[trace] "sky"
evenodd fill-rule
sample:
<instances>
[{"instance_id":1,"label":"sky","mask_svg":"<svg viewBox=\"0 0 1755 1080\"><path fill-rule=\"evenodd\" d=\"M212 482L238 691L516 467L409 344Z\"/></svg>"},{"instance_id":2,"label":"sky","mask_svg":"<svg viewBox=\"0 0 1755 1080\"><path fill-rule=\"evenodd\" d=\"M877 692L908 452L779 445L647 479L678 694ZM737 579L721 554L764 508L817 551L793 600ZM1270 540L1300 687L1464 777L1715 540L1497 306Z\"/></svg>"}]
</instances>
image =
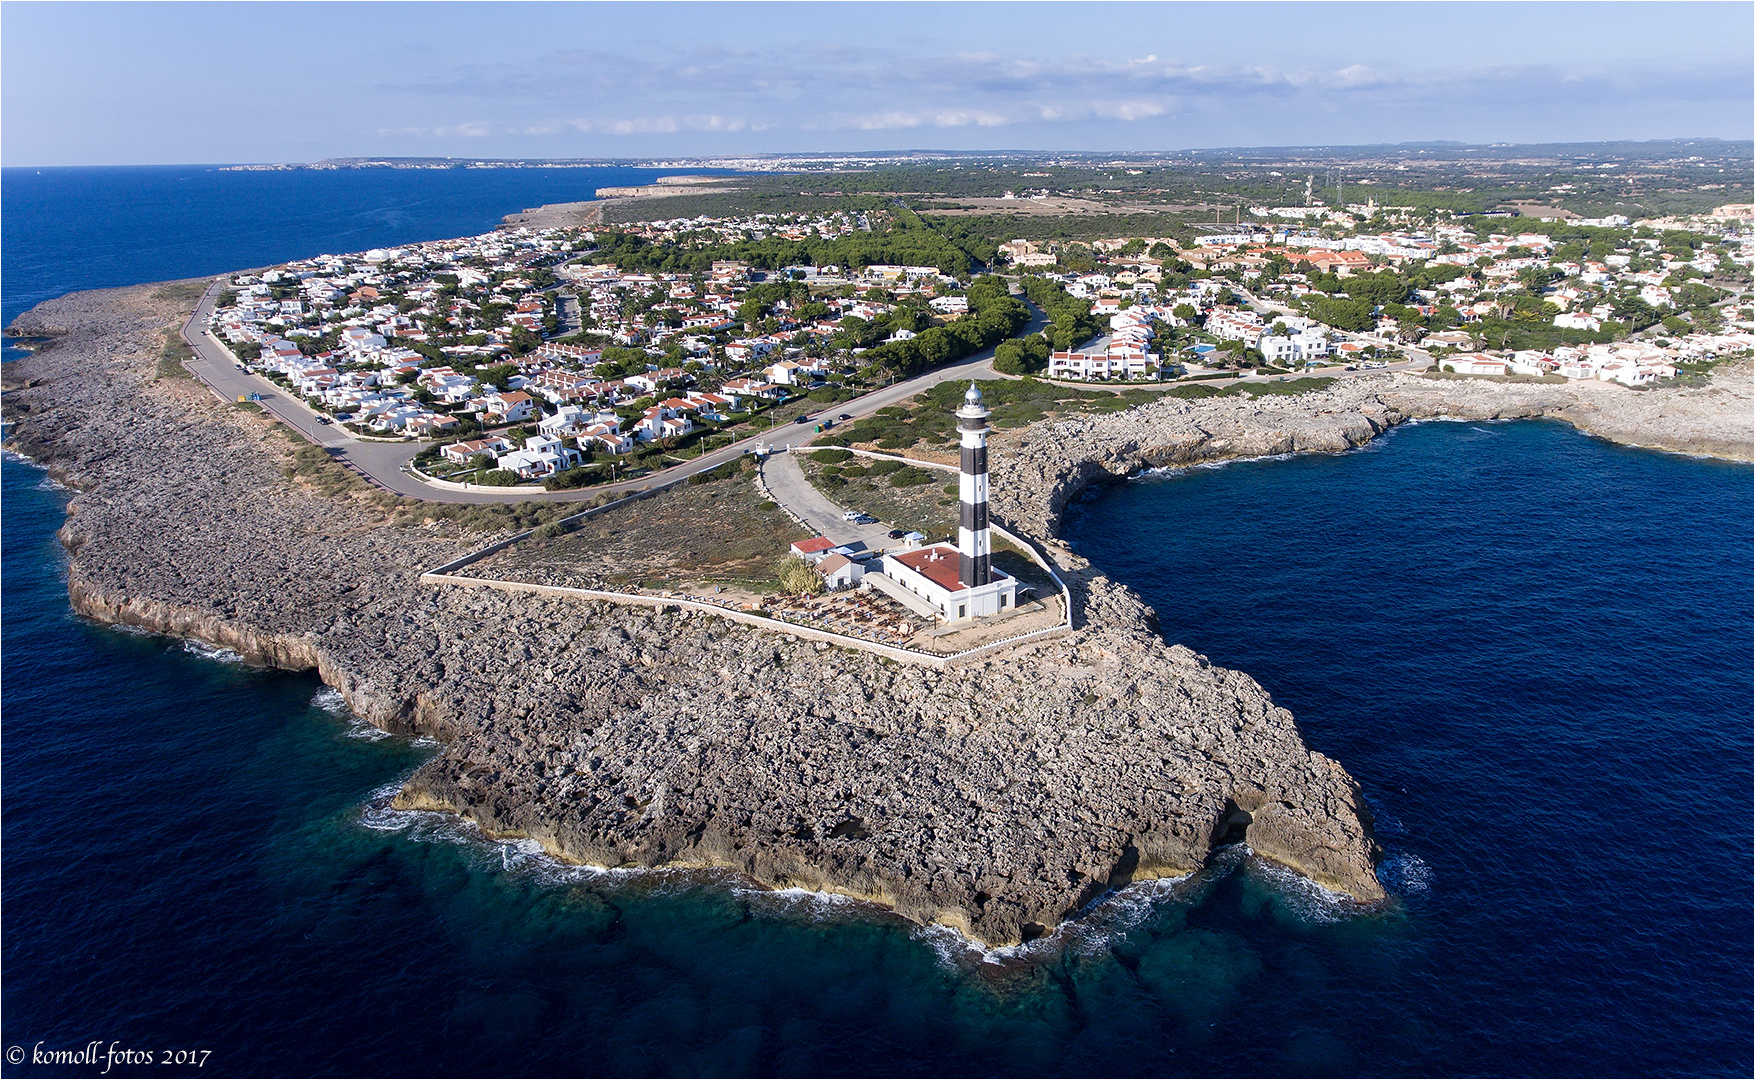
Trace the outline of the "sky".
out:
<instances>
[{"instance_id":1,"label":"sky","mask_svg":"<svg viewBox=\"0 0 1755 1080\"><path fill-rule=\"evenodd\" d=\"M10 0L0 4L0 163L7 166L300 162L347 156L650 158L908 149L1160 151L1217 147L1343 145L1439 140L1521 143L1707 137L1748 140L1755 129L1755 6L1749 3L901 3L58 3Z\"/></svg>"}]
</instances>

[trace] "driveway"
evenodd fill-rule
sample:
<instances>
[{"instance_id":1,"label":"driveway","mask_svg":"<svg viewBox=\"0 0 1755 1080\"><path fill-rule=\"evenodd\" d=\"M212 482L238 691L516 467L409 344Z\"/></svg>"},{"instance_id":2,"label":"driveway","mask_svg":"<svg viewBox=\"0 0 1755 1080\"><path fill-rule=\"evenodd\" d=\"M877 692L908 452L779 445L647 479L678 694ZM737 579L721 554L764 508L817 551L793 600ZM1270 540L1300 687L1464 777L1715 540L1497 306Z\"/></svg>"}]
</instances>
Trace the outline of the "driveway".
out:
<instances>
[{"instance_id":1,"label":"driveway","mask_svg":"<svg viewBox=\"0 0 1755 1080\"><path fill-rule=\"evenodd\" d=\"M842 514L847 508L838 505L826 497L807 480L793 452L770 455L763 465L762 476L771 496L814 530L839 546L860 542L868 549L874 550L895 544L887 535L891 527L883 523L861 526L842 519Z\"/></svg>"}]
</instances>

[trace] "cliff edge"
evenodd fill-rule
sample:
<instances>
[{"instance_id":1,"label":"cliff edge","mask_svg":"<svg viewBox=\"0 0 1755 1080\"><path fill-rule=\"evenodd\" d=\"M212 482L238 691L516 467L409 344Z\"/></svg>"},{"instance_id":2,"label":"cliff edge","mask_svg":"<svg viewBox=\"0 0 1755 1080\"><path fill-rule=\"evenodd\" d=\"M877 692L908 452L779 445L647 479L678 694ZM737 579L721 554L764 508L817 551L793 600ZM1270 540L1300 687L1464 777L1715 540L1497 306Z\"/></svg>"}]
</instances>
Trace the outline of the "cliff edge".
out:
<instances>
[{"instance_id":1,"label":"cliff edge","mask_svg":"<svg viewBox=\"0 0 1755 1080\"><path fill-rule=\"evenodd\" d=\"M420 584L419 571L491 539L370 489L327 488L283 431L261 415L220 401L194 380L156 376L164 332L186 316L186 303L152 286L62 297L20 318L19 331L57 335L45 349L6 367L12 445L78 487L63 530L72 605L87 616L228 646L256 663L317 672L364 718L389 730L430 732L444 747L407 782L399 805L461 813L493 834L532 836L561 858L613 866L724 866L771 886L802 886L870 898L920 922L942 922L995 946L1041 935L1109 888L1200 868L1217 845L1245 839L1255 852L1365 903L1380 899L1369 820L1357 786L1339 764L1306 747L1293 720L1256 682L1159 637L1152 612L1131 592L1062 552L1080 619L1076 634L964 669L932 673L699 615ZM1060 469L1015 467L1010 483L1031 483L1036 506L1051 506L1085 464L1063 459Z\"/></svg>"}]
</instances>

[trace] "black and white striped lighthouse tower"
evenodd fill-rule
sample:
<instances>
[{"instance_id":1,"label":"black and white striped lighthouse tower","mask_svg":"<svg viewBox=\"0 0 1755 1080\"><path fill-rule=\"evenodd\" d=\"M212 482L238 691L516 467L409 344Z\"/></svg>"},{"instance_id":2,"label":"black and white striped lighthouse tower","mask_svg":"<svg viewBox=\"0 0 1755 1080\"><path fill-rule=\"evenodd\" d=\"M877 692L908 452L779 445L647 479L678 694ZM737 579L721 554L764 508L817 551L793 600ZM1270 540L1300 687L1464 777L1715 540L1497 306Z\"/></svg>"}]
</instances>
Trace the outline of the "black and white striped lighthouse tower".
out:
<instances>
[{"instance_id":1,"label":"black and white striped lighthouse tower","mask_svg":"<svg viewBox=\"0 0 1755 1080\"><path fill-rule=\"evenodd\" d=\"M961 444L959 554L959 582L966 587L984 586L991 582L991 542L988 518L988 485L987 436L991 430L987 422L990 412L984 405L981 393L971 381L962 406L956 413Z\"/></svg>"}]
</instances>

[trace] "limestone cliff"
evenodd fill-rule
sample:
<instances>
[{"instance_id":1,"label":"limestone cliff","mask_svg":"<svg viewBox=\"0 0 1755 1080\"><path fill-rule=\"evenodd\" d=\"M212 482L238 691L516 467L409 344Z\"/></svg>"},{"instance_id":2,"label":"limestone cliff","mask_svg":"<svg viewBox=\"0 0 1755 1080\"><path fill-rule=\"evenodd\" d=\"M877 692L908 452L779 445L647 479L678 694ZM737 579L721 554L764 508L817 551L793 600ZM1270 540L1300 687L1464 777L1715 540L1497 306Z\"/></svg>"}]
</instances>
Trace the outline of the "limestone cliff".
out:
<instances>
[{"instance_id":1,"label":"limestone cliff","mask_svg":"<svg viewBox=\"0 0 1755 1080\"><path fill-rule=\"evenodd\" d=\"M942 674L791 639L709 617L419 583L418 572L485 540L445 524L415 525L373 498L321 496L282 473L290 447L268 421L220 402L189 379L153 379L161 333L180 313L148 288L69 296L31 312L26 327L61 331L53 346L10 367L6 408L17 447L82 487L64 530L72 603L86 615L229 646L257 663L317 671L363 717L390 730L430 732L444 744L398 797L401 805L459 812L494 833L532 836L562 858L609 865L727 865L771 886L800 885L871 898L917 920L945 922L993 945L1042 934L1110 887L1199 868L1218 844L1244 838L1254 851L1366 903L1380 899L1368 813L1344 768L1305 745L1293 719L1250 678L1160 639L1152 612L1130 591L1060 550L1080 624L1074 635ZM1313 398L1162 403L1099 420L1062 419L1028 428L996 451L996 510L1025 529L1048 537L1065 503L1087 483L1151 466L1231 455L1348 448L1408 416L1476 406L1468 384L1365 380Z\"/></svg>"}]
</instances>

